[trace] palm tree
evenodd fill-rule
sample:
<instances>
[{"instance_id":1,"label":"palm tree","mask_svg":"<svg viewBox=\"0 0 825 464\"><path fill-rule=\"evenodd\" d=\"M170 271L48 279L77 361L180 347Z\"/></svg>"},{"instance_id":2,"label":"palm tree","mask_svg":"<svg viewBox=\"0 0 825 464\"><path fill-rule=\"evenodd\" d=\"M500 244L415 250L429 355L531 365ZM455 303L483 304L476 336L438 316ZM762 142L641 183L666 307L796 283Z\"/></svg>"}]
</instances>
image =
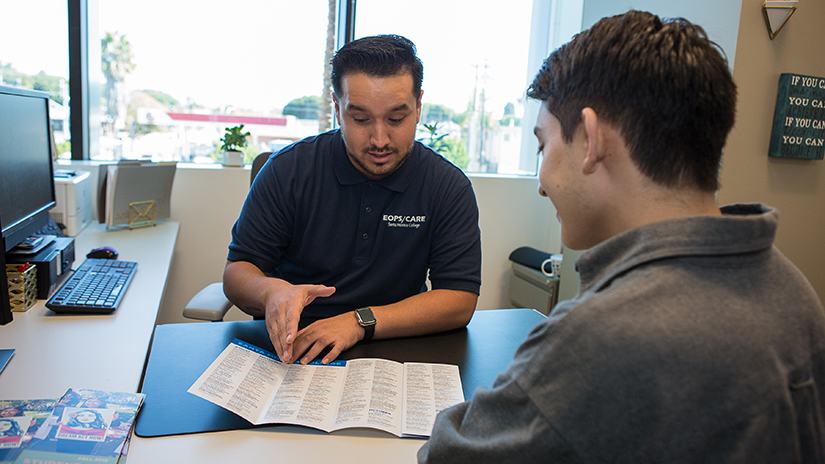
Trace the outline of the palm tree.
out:
<instances>
[{"instance_id":1,"label":"palm tree","mask_svg":"<svg viewBox=\"0 0 825 464\"><path fill-rule=\"evenodd\" d=\"M129 73L135 69L135 65L132 61L133 57L131 50L131 45L124 35L118 35L116 31L115 33L106 33L105 37L101 40L101 54L102 70L106 79L105 94L108 111L108 113L115 121L119 115L117 100L117 90L116 85L123 81L124 77Z\"/></svg>"},{"instance_id":2,"label":"palm tree","mask_svg":"<svg viewBox=\"0 0 825 464\"><path fill-rule=\"evenodd\" d=\"M335 39L336 5L336 0L329 0L329 9L328 20L327 37L324 61L324 80L323 89L321 93L321 107L319 113L319 129L321 133L331 129L332 121L332 103L330 94L332 90L331 79L331 60L334 53Z\"/></svg>"}]
</instances>

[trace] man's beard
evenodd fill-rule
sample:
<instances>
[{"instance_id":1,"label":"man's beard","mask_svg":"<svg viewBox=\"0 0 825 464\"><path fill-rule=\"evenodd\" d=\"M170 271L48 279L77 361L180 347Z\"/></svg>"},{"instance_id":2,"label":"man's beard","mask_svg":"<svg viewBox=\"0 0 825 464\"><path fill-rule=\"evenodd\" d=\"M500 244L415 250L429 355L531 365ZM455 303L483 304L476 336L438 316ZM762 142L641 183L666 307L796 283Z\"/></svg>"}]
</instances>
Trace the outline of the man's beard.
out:
<instances>
[{"instance_id":1,"label":"man's beard","mask_svg":"<svg viewBox=\"0 0 825 464\"><path fill-rule=\"evenodd\" d=\"M365 163L359 158L353 155L347 146L346 152L351 161L364 171L380 179L388 176L396 171L405 163L412 151L412 147L410 147L404 155L400 159L396 165L391 170L384 172L386 171L381 170L385 165L376 166ZM374 147L370 147L362 152L368 157L370 152L379 152ZM384 152L394 154L399 152L397 148L390 147L389 149L381 151Z\"/></svg>"}]
</instances>

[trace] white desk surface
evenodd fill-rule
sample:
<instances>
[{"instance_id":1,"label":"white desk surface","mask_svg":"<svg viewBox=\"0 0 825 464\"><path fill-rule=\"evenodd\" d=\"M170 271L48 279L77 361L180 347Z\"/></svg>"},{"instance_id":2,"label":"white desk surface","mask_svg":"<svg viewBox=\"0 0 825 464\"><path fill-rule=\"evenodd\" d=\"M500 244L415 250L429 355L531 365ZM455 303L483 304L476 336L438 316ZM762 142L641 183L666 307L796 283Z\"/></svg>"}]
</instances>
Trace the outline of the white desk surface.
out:
<instances>
[{"instance_id":1,"label":"white desk surface","mask_svg":"<svg viewBox=\"0 0 825 464\"><path fill-rule=\"evenodd\" d=\"M14 321L0 328L0 348L16 348L16 352L0 376L0 399L52 398L61 396L68 388L85 388L115 391L137 391L162 297L180 224L168 222L141 229L108 230L97 224L91 225L76 238L75 268L80 264L89 250L99 246L112 246L119 251L119 259L139 262L138 270L118 310L110 315L76 315L56 314L45 308L43 299L25 313L14 312ZM344 430L330 434L298 426L278 426L257 429L150 438L142 438L133 434L126 464L266 462L323 463L414 463L423 439L398 438L379 431L364 429Z\"/></svg>"},{"instance_id":2,"label":"white desk surface","mask_svg":"<svg viewBox=\"0 0 825 464\"><path fill-rule=\"evenodd\" d=\"M356 429L340 431L329 434L312 429L293 426L281 426L253 429L151 438L143 438L133 435L127 457L127 464L160 463L283 463L306 464L324 463L347 464L370 464L415 463L418 450L426 441L422 439L400 438L382 432L365 429Z\"/></svg>"},{"instance_id":3,"label":"white desk surface","mask_svg":"<svg viewBox=\"0 0 825 464\"><path fill-rule=\"evenodd\" d=\"M107 229L103 225L93 224L76 236L74 270L82 263L87 252L98 246L113 246L119 253L119 259L138 262L138 269L119 307L114 313L106 315L87 315L57 314L45 307L46 300L38 300L37 304L25 312L13 312L13 322L0 327L0 348L15 348L16 352L0 375L0 399L17 399L58 398L70 388L83 388L112 391L136 392L139 385L162 297L180 225L175 222L164 222L155 226L136 229Z\"/></svg>"}]
</instances>

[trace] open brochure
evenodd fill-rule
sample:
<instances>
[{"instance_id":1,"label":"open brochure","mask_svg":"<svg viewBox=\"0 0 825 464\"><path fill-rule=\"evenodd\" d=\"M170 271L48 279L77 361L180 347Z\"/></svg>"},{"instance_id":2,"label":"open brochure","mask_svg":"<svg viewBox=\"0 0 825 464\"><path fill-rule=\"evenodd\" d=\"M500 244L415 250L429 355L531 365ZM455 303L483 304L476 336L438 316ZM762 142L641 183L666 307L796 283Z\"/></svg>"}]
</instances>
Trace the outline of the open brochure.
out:
<instances>
[{"instance_id":1,"label":"open brochure","mask_svg":"<svg viewBox=\"0 0 825 464\"><path fill-rule=\"evenodd\" d=\"M53 409L46 413L47 418L42 422L14 462L18 464L53 463L80 464L89 462L114 464L124 462L134 423L134 419L143 403L144 395L139 393L129 393L111 392L83 389L71 389L58 400L51 402Z\"/></svg>"},{"instance_id":2,"label":"open brochure","mask_svg":"<svg viewBox=\"0 0 825 464\"><path fill-rule=\"evenodd\" d=\"M316 361L306 365L281 363L277 355L235 338L192 386L188 392L224 408L255 424L287 424L307 426L329 432L346 428L363 427L378 429L399 436L430 436L436 415L442 410L464 401L458 367L454 365L419 363L401 363L384 359L363 358L344 361L338 360L326 365Z\"/></svg>"}]
</instances>

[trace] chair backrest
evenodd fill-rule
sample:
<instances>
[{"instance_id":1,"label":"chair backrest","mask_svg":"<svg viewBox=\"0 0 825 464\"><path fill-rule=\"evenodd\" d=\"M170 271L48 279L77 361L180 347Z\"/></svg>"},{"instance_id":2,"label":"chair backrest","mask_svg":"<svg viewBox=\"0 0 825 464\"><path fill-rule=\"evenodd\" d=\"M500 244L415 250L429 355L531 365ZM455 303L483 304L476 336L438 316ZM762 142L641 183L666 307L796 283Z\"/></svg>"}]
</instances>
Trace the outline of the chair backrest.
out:
<instances>
[{"instance_id":1,"label":"chair backrest","mask_svg":"<svg viewBox=\"0 0 825 464\"><path fill-rule=\"evenodd\" d=\"M263 152L256 156L256 157L253 161L251 168L250 185L251 185L255 178L258 173L273 152Z\"/></svg>"}]
</instances>

